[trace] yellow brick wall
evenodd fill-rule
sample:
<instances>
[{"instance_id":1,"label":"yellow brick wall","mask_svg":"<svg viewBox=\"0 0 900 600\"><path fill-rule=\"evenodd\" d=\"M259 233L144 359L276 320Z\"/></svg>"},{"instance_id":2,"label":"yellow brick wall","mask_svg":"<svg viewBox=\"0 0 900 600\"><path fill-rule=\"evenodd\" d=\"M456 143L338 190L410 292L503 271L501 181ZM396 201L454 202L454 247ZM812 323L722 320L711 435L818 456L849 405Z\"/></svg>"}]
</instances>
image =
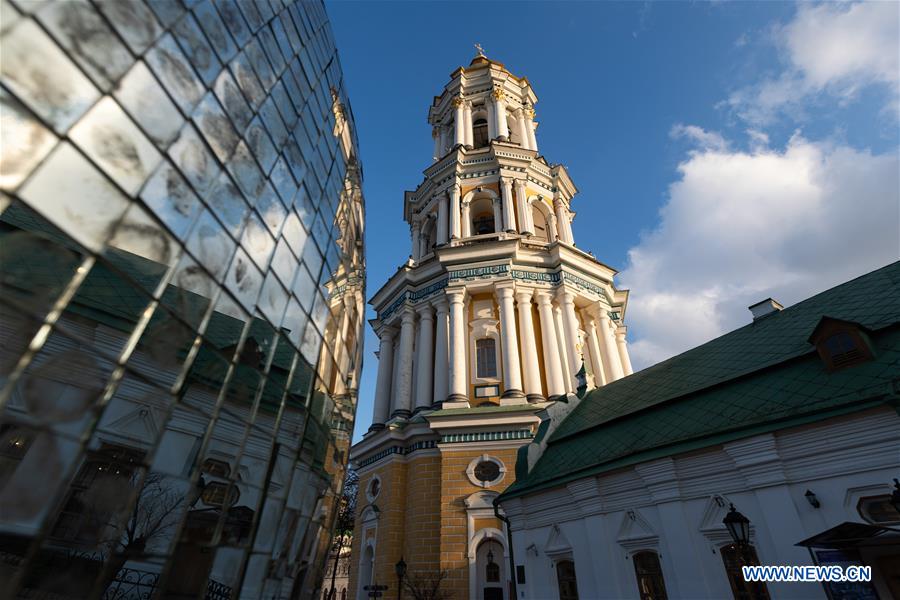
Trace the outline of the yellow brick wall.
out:
<instances>
[{"instance_id":1,"label":"yellow brick wall","mask_svg":"<svg viewBox=\"0 0 900 600\"><path fill-rule=\"evenodd\" d=\"M445 452L442 456L441 523L441 568L448 572L446 588L452 593L454 598L465 599L468 595L468 562L467 555L468 547L465 499L473 493L486 489L499 492L513 483L517 448L497 449L492 448ZM506 467L507 471L504 478L498 486L486 488L474 485L467 476L466 470L470 462L485 453L500 459Z\"/></svg>"},{"instance_id":2,"label":"yellow brick wall","mask_svg":"<svg viewBox=\"0 0 900 600\"><path fill-rule=\"evenodd\" d=\"M364 493L376 472L382 479L382 490L375 502L381 511L376 541L375 581L390 587L384 597L394 597L397 583L394 565L403 556L410 572L435 572L446 569L448 575L444 587L453 594L454 600L464 600L468 597L467 520L465 499L473 493L486 489L499 492L513 483L517 448L474 448L470 450L443 451L441 455L408 455L406 463L394 456L382 460L374 470L361 476L359 515L369 503ZM466 470L470 462L485 453L502 460L508 472L498 486L484 488L474 485L468 478ZM359 562L363 545L361 524L357 521L353 539L349 589L356 593ZM484 527L503 528L496 518L482 518L475 522L476 531Z\"/></svg>"}]
</instances>

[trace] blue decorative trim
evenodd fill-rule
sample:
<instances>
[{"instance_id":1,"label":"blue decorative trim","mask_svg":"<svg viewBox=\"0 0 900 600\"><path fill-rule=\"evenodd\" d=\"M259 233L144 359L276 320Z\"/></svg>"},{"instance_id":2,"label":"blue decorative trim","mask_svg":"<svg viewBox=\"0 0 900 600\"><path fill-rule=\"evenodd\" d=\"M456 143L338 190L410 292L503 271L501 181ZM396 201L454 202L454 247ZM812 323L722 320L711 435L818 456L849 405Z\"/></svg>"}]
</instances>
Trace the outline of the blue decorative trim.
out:
<instances>
[{"instance_id":1,"label":"blue decorative trim","mask_svg":"<svg viewBox=\"0 0 900 600\"><path fill-rule=\"evenodd\" d=\"M522 430L518 430L494 432L468 433L448 434L441 437L440 443L457 443L513 440L530 439L534 436L529 428Z\"/></svg>"},{"instance_id":2,"label":"blue decorative trim","mask_svg":"<svg viewBox=\"0 0 900 600\"><path fill-rule=\"evenodd\" d=\"M395 454L408 455L418 450L435 448L437 444L437 440L426 440L417 442L408 446L395 445L385 449L378 453L359 462L359 467L362 468L372 464L388 456Z\"/></svg>"}]
</instances>

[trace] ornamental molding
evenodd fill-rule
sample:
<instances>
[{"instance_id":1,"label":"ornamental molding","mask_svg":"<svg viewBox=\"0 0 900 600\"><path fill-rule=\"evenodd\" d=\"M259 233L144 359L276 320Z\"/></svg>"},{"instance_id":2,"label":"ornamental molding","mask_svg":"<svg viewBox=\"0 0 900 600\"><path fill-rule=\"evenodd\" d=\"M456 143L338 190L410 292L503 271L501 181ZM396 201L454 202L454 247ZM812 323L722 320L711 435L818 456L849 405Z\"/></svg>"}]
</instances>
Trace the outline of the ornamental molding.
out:
<instances>
[{"instance_id":1,"label":"ornamental molding","mask_svg":"<svg viewBox=\"0 0 900 600\"><path fill-rule=\"evenodd\" d=\"M658 551L659 545L659 535L645 518L636 510L633 509L625 511L621 521L616 540L619 545L631 554L640 550L646 550L650 549Z\"/></svg>"},{"instance_id":2,"label":"ornamental molding","mask_svg":"<svg viewBox=\"0 0 900 600\"><path fill-rule=\"evenodd\" d=\"M404 456L408 455L419 450L432 449L437 447L437 440L423 440L406 446L398 444L391 445L375 454L359 461L358 468L361 469L392 455L397 454Z\"/></svg>"},{"instance_id":3,"label":"ornamental molding","mask_svg":"<svg viewBox=\"0 0 900 600\"><path fill-rule=\"evenodd\" d=\"M404 290L382 311L378 312L378 319L384 322L407 303L412 305L430 298L453 283L495 279L510 277L514 280L532 283L545 284L555 288L567 282L579 289L591 292L606 301L609 306L613 302L603 287L562 269L551 271L543 271L512 269L506 264L449 270L446 278L416 290ZM620 313L607 309L610 318L616 322L620 322Z\"/></svg>"},{"instance_id":4,"label":"ornamental molding","mask_svg":"<svg viewBox=\"0 0 900 600\"><path fill-rule=\"evenodd\" d=\"M452 433L443 435L440 440L440 444L468 443L473 442L504 441L529 439L533 437L533 432L529 429L518 429L514 430L510 430L486 432Z\"/></svg>"}]
</instances>

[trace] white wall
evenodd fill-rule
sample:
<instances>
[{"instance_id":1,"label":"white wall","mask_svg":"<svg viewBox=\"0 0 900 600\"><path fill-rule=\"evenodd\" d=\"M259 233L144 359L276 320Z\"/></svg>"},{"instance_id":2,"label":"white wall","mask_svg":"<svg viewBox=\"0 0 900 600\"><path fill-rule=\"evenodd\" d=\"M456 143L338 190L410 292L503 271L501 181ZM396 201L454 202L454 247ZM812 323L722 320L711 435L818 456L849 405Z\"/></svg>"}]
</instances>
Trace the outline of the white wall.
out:
<instances>
[{"instance_id":1,"label":"white wall","mask_svg":"<svg viewBox=\"0 0 900 600\"><path fill-rule=\"evenodd\" d=\"M845 521L863 522L855 507L860 496L890 493L890 483L900 467L896 443L900 436L900 417L888 407L829 420L823 423L740 440L687 455L645 463L502 504L512 522L515 562L526 567L526 583L518 586L519 598L539 600L558 598L554 559L570 554L575 563L580 598L638 598L638 592L631 554L644 548L658 551L669 598L732 598L718 546L731 541L721 522L731 502L752 521L752 539L762 565L812 564L808 551L794 544ZM826 598L821 584L769 583L771 598ZM822 506L814 509L803 496L808 489L815 493Z\"/></svg>"}]
</instances>

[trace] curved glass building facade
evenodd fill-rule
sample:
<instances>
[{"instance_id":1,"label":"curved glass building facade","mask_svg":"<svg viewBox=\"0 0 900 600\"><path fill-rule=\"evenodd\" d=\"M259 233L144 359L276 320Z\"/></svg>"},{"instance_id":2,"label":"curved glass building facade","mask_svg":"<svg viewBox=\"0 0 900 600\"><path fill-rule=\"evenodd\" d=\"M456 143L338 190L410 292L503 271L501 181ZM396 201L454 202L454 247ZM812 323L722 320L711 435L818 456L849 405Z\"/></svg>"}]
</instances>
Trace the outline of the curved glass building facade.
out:
<instances>
[{"instance_id":1,"label":"curved glass building facade","mask_svg":"<svg viewBox=\"0 0 900 600\"><path fill-rule=\"evenodd\" d=\"M347 456L356 405L364 310L364 208L354 126L330 27L322 3L256 0L74 0L55 2L0 0L2 155L0 176L0 598L310 598L318 591Z\"/></svg>"}]
</instances>

